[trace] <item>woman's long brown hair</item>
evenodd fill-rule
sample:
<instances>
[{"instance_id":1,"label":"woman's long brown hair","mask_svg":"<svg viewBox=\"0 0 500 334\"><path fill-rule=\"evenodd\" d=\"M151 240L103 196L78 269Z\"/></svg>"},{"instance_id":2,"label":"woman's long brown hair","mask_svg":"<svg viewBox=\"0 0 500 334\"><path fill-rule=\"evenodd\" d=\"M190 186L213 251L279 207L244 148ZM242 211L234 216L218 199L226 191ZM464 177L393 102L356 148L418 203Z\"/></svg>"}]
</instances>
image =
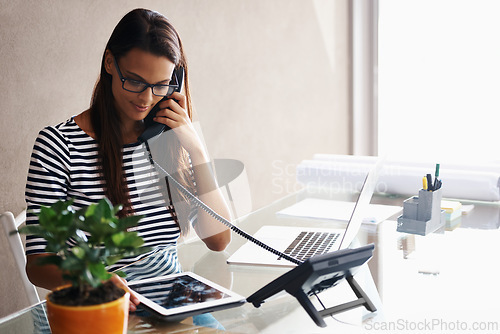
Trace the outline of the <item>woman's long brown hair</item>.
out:
<instances>
[{"instance_id":1,"label":"woman's long brown hair","mask_svg":"<svg viewBox=\"0 0 500 334\"><path fill-rule=\"evenodd\" d=\"M114 205L122 204L124 208L118 215L123 216L133 213L130 196L122 166L123 160L122 150L123 146L119 115L114 106L111 87L112 77L106 72L104 63L106 51L104 53L101 66L101 71L92 96L90 109L91 121L99 148L99 158L102 169L102 174L105 184L105 194ZM135 9L124 16L116 26L106 46L117 61L135 47L158 56L164 56L174 63L176 67L183 66L185 71L184 87L187 100L187 111L190 118L192 118L192 110L188 79L188 67L179 35L166 17L156 12L144 9ZM179 177L179 181L189 189L194 191L194 186L189 173L190 167L188 155L178 141L168 146L167 153L177 165L173 169ZM186 200L184 195L178 192L178 196Z\"/></svg>"}]
</instances>

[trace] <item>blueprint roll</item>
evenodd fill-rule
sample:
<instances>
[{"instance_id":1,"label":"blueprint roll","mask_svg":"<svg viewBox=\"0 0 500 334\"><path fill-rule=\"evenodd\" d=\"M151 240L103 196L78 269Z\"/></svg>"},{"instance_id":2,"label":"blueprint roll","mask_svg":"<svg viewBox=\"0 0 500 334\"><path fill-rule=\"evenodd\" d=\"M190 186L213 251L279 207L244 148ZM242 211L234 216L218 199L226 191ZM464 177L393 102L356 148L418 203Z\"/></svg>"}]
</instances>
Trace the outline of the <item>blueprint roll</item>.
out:
<instances>
[{"instance_id":1,"label":"blueprint roll","mask_svg":"<svg viewBox=\"0 0 500 334\"><path fill-rule=\"evenodd\" d=\"M316 154L312 160L304 160L297 166L296 173L297 181L302 184L310 186L338 188L359 191L366 174L377 159L377 157L342 155ZM441 164L439 177L443 184L442 189L443 197L461 199L488 201L500 201L499 183L500 179L500 164L491 163L478 165L466 164ZM403 195L414 195L422 186L422 177L429 173L434 174L435 163L386 160L376 188L376 192Z\"/></svg>"},{"instance_id":2,"label":"blueprint roll","mask_svg":"<svg viewBox=\"0 0 500 334\"><path fill-rule=\"evenodd\" d=\"M441 167L451 170L462 170L474 172L490 172L500 174L500 161L492 162L470 163L466 162L460 163L451 163L441 164ZM319 161L328 161L338 163L348 163L369 164L373 164L377 161L378 157L370 156L337 155L332 154L315 154L312 160ZM420 161L400 160L388 158L385 158L385 164L394 168L405 167L414 167L425 168L428 173L434 171L435 165L439 161Z\"/></svg>"}]
</instances>

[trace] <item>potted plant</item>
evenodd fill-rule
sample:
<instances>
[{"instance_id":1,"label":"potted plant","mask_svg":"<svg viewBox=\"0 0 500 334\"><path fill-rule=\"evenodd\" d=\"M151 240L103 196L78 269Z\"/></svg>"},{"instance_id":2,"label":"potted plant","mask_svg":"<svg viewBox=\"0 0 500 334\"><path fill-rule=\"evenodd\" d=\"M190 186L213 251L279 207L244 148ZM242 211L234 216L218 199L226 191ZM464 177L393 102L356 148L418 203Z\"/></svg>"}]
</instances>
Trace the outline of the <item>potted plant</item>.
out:
<instances>
[{"instance_id":1,"label":"potted plant","mask_svg":"<svg viewBox=\"0 0 500 334\"><path fill-rule=\"evenodd\" d=\"M38 235L47 241L46 252L54 255L40 258L39 264L54 264L63 271L63 279L70 283L53 291L47 295L47 312L52 333L125 333L127 329L129 304L129 294L110 280L112 275L105 269L124 257L138 255L147 251L143 246L143 239L135 232L128 232L129 227L136 226L141 216L128 216L120 219L116 215L122 206L113 206L107 198L76 212L72 206L73 200L65 201L60 200L49 207L42 207L39 215L39 224L26 226L20 229L18 233ZM125 275L120 272L116 272L120 277Z\"/></svg>"}]
</instances>

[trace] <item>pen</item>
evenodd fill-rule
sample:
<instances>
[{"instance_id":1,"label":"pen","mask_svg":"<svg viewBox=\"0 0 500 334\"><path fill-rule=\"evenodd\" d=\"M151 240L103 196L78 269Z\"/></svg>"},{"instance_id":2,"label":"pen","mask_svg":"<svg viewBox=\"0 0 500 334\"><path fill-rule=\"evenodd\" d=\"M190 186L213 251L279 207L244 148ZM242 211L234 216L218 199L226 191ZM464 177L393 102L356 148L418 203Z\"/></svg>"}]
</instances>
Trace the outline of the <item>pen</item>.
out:
<instances>
[{"instance_id":1,"label":"pen","mask_svg":"<svg viewBox=\"0 0 500 334\"><path fill-rule=\"evenodd\" d=\"M432 182L432 178L431 174L427 174L426 176L427 180L427 186L429 191L433 191L434 189L432 187L433 183Z\"/></svg>"},{"instance_id":2,"label":"pen","mask_svg":"<svg viewBox=\"0 0 500 334\"><path fill-rule=\"evenodd\" d=\"M433 188L435 190L439 189L440 183L438 180L439 174L440 164L436 164L435 174L435 178Z\"/></svg>"},{"instance_id":3,"label":"pen","mask_svg":"<svg viewBox=\"0 0 500 334\"><path fill-rule=\"evenodd\" d=\"M423 182L423 189L426 190L427 190L428 185L427 180L426 176L425 178L424 176L422 180Z\"/></svg>"}]
</instances>

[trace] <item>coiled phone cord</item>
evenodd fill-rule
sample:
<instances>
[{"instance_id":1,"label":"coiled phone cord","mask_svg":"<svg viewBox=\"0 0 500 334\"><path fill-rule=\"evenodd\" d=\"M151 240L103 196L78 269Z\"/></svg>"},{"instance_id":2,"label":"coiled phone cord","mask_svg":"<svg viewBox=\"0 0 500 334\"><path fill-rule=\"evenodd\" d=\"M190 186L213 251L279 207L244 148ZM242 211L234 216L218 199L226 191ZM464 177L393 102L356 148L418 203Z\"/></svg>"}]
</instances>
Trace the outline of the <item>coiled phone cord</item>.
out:
<instances>
[{"instance_id":1,"label":"coiled phone cord","mask_svg":"<svg viewBox=\"0 0 500 334\"><path fill-rule=\"evenodd\" d=\"M194 195L181 184L174 178L160 165L153 159L148 145L146 141L145 143L148 153L150 162L157 166L169 179L173 181L174 185L184 194L188 197L194 200L195 205L203 210L213 218L222 223L228 227L234 232L260 247L280 257L297 265L301 264L302 262L267 245L234 225L229 221L225 218L221 216Z\"/></svg>"}]
</instances>

